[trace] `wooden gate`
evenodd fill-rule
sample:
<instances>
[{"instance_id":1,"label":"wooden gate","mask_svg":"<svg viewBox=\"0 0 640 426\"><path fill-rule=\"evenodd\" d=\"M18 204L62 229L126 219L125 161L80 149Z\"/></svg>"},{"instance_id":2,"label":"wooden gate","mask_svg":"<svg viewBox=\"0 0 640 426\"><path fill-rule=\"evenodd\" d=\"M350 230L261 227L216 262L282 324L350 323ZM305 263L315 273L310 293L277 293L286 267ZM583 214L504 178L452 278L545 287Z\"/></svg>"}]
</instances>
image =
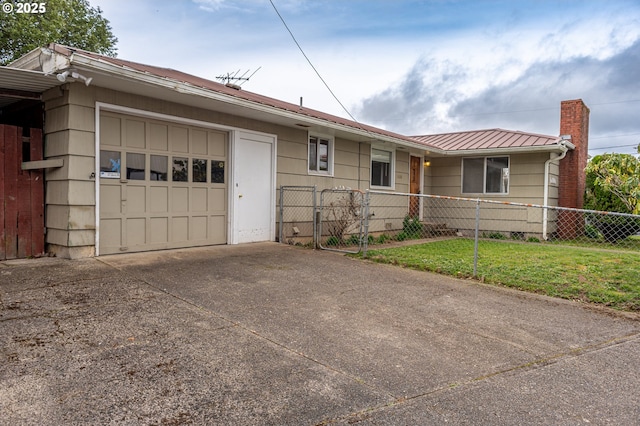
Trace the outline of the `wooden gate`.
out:
<instances>
[{"instance_id":1,"label":"wooden gate","mask_svg":"<svg viewBox=\"0 0 640 426\"><path fill-rule=\"evenodd\" d=\"M44 174L42 169L22 170L21 164L25 162L43 160L42 129L29 129L28 136L23 136L23 128L5 125L0 126L0 260L31 257L44 254Z\"/></svg>"}]
</instances>

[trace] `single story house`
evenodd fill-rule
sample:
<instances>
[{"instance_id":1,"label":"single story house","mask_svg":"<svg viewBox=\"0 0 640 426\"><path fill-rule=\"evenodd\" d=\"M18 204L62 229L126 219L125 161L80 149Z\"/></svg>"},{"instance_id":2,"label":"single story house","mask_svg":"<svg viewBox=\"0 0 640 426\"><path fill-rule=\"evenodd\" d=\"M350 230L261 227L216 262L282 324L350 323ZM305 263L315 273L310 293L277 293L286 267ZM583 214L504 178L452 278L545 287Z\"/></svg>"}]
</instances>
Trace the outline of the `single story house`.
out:
<instances>
[{"instance_id":1,"label":"single story house","mask_svg":"<svg viewBox=\"0 0 640 426\"><path fill-rule=\"evenodd\" d=\"M588 110L581 100L563 102L559 137L498 129L412 137L395 133L173 70L136 63L55 44L33 51L0 70L0 122L8 135L10 126L23 128L22 147L14 148L17 158L0 145L1 197L7 199L16 188L8 172L20 164L17 174L44 172L43 214L32 214L33 219L43 218L47 251L58 256L71 258L195 246L276 240L277 189L282 185L314 185L321 188L383 189L397 192L479 197L556 206L581 207L588 136ZM0 234L5 252L16 232L11 221L19 216L10 205L3 214L5 225ZM40 130L45 144L39 155L36 141ZM29 143L28 128L34 136Z\"/></svg>"}]
</instances>

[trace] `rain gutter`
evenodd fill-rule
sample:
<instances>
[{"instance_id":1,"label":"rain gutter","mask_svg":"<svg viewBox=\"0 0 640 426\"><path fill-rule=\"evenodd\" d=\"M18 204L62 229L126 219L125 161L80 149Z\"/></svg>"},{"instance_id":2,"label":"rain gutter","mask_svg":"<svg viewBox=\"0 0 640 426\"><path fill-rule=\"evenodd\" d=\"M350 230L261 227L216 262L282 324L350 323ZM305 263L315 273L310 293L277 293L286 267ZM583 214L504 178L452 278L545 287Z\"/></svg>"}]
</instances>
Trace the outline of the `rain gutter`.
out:
<instances>
[{"instance_id":1,"label":"rain gutter","mask_svg":"<svg viewBox=\"0 0 640 426\"><path fill-rule=\"evenodd\" d=\"M548 159L544 165L544 174L543 207L543 236L544 241L548 239L548 210L549 192L550 166L551 162L559 161L566 157L568 151L575 149L575 145L570 142L570 137L567 139L562 139L559 146L562 151L560 155Z\"/></svg>"}]
</instances>

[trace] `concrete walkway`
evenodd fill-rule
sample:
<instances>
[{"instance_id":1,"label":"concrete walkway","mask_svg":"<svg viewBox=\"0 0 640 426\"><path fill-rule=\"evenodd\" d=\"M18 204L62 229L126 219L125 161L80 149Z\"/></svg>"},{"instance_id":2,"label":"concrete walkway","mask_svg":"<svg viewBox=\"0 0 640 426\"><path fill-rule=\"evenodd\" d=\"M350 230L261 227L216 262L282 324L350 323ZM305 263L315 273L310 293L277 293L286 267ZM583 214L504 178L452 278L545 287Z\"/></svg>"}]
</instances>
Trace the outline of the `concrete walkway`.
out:
<instances>
[{"instance_id":1,"label":"concrete walkway","mask_svg":"<svg viewBox=\"0 0 640 426\"><path fill-rule=\"evenodd\" d=\"M270 243L100 257L86 260L43 259L0 263L0 424L145 424L168 425L190 424L277 425L351 424L366 425L397 424L640 424L640 322L637 315L619 314L578 304L395 267L351 259L335 253L314 251Z\"/></svg>"}]
</instances>

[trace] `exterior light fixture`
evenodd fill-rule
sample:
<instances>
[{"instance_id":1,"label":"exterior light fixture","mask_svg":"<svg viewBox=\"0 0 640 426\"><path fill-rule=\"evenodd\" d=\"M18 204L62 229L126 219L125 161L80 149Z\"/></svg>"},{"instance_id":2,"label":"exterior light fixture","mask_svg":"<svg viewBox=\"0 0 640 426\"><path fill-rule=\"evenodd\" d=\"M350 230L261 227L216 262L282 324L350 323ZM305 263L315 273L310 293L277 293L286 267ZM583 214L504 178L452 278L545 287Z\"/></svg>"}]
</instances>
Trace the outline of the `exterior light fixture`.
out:
<instances>
[{"instance_id":1,"label":"exterior light fixture","mask_svg":"<svg viewBox=\"0 0 640 426\"><path fill-rule=\"evenodd\" d=\"M57 74L56 77L60 82L66 82L67 78L70 77L77 80L82 80L85 84L87 87L91 83L92 79L91 77L87 77L81 74L76 71L68 70L65 71Z\"/></svg>"},{"instance_id":2,"label":"exterior light fixture","mask_svg":"<svg viewBox=\"0 0 640 426\"><path fill-rule=\"evenodd\" d=\"M69 71L65 71L56 75L57 79L61 82L65 82L67 77L68 77L70 73Z\"/></svg>"},{"instance_id":3,"label":"exterior light fixture","mask_svg":"<svg viewBox=\"0 0 640 426\"><path fill-rule=\"evenodd\" d=\"M72 74L71 74L74 79L79 79L83 81L84 81L86 86L89 86L92 80L92 78L90 77L88 78L83 75L78 73L79 72L72 72Z\"/></svg>"},{"instance_id":4,"label":"exterior light fixture","mask_svg":"<svg viewBox=\"0 0 640 426\"><path fill-rule=\"evenodd\" d=\"M431 161L427 159L425 159L424 163L424 167L430 167L431 165Z\"/></svg>"}]
</instances>

